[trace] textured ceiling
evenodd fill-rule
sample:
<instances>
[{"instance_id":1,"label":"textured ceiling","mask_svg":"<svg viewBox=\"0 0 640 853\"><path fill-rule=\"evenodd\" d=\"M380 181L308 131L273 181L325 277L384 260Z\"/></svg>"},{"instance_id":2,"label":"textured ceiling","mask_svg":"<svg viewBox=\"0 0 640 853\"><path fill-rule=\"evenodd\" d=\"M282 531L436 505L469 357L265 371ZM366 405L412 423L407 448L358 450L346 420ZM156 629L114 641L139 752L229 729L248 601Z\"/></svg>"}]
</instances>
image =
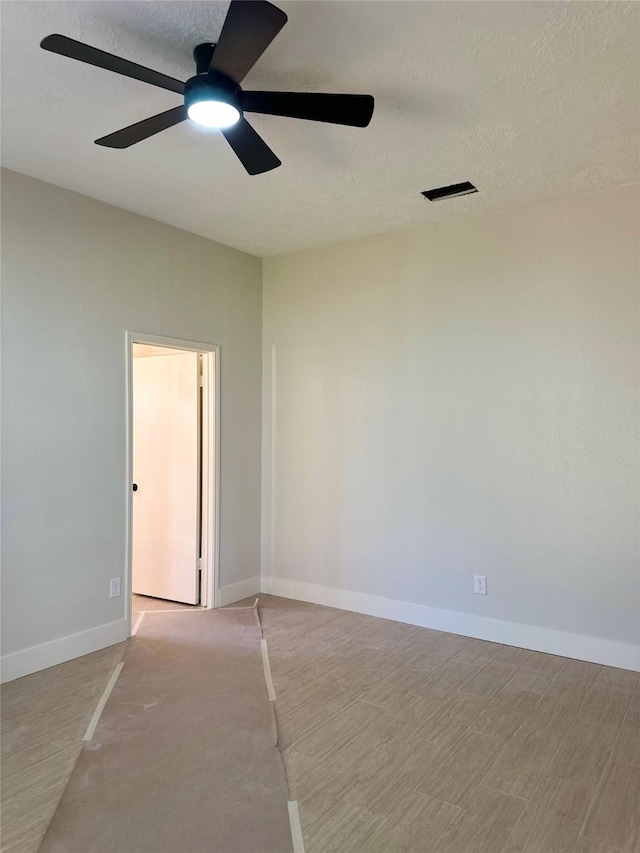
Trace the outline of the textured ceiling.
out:
<instances>
[{"instance_id":1,"label":"textured ceiling","mask_svg":"<svg viewBox=\"0 0 640 853\"><path fill-rule=\"evenodd\" d=\"M370 93L376 97L376 109L369 129L355 129L267 116L248 117L283 162L282 168L249 178L218 131L204 131L186 122L123 152L99 147L92 140L181 102L177 95L39 50L40 39L56 31L185 80L194 73L190 50L201 41L216 41L228 3L162 0L78 2L3 0L2 5L2 159L4 166L262 256L435 220L505 209L537 200L638 180L639 53L640 5L635 2L427 2L335 0L278 3L290 20L243 84L249 88ZM420 196L420 190L466 180L476 183L479 194L430 204Z\"/></svg>"}]
</instances>

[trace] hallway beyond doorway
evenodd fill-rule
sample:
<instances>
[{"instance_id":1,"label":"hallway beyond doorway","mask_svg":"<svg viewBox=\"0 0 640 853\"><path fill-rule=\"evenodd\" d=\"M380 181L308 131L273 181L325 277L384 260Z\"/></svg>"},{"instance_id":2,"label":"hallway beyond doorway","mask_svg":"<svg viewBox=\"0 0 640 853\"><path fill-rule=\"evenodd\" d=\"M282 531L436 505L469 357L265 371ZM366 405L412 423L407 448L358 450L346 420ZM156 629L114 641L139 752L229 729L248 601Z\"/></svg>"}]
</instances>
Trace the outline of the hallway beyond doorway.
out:
<instances>
[{"instance_id":1,"label":"hallway beyond doorway","mask_svg":"<svg viewBox=\"0 0 640 853\"><path fill-rule=\"evenodd\" d=\"M147 611L180 610L199 610L204 608L199 605L192 605L156 598L133 594L132 597L132 613L134 618L142 612Z\"/></svg>"}]
</instances>

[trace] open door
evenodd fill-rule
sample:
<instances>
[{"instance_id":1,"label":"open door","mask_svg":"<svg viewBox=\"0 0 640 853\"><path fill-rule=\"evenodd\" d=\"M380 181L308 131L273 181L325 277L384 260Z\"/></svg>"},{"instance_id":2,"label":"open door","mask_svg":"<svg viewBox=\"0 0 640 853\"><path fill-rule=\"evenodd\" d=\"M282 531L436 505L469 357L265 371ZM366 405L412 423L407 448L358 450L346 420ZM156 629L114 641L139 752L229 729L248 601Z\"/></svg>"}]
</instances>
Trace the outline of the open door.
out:
<instances>
[{"instance_id":1,"label":"open door","mask_svg":"<svg viewBox=\"0 0 640 853\"><path fill-rule=\"evenodd\" d=\"M199 573L198 569L200 488L199 453L200 428L199 393L199 361L197 352L165 350L165 354L133 358L133 540L132 591L137 594L192 604L199 604Z\"/></svg>"}]
</instances>

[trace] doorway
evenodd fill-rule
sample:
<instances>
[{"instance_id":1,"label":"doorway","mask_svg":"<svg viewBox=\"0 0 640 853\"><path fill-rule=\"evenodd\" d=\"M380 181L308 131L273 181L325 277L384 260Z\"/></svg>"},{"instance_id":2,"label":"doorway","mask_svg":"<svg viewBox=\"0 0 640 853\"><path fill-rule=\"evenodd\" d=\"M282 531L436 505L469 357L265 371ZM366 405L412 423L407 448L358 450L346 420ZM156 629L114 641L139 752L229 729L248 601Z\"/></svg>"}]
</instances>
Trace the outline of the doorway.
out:
<instances>
[{"instance_id":1,"label":"doorway","mask_svg":"<svg viewBox=\"0 0 640 853\"><path fill-rule=\"evenodd\" d=\"M128 566L126 586L130 624L133 611L189 607L215 607L217 603L217 561L219 489L218 438L219 433L218 378L219 350L217 346L135 333L127 333L128 392Z\"/></svg>"}]
</instances>

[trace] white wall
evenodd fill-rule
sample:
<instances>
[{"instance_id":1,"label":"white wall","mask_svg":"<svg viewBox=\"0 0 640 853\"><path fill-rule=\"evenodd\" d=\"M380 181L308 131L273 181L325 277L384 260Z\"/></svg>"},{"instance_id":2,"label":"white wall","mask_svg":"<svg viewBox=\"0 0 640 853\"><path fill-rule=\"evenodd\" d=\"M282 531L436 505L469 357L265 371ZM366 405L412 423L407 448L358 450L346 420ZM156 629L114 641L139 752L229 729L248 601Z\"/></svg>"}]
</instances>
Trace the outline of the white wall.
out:
<instances>
[{"instance_id":1,"label":"white wall","mask_svg":"<svg viewBox=\"0 0 640 853\"><path fill-rule=\"evenodd\" d=\"M263 425L263 573L276 579L265 588L333 601L358 602L303 585L314 584L624 644L639 643L640 575L638 561L638 187L624 187L571 197L495 215L439 224L266 259L263 268ZM487 574L488 596L473 595L472 575ZM458 630L475 621L456 618L451 623Z\"/></svg>"},{"instance_id":2,"label":"white wall","mask_svg":"<svg viewBox=\"0 0 640 853\"><path fill-rule=\"evenodd\" d=\"M207 240L15 173L2 171L3 516L2 653L6 655L105 625L116 625L116 629L93 633L96 647L120 638L125 598L109 600L109 578L125 575L125 329L221 344L221 586L230 585L260 574L261 260ZM88 651L86 644L70 641L55 648L51 661L70 652Z\"/></svg>"}]
</instances>

